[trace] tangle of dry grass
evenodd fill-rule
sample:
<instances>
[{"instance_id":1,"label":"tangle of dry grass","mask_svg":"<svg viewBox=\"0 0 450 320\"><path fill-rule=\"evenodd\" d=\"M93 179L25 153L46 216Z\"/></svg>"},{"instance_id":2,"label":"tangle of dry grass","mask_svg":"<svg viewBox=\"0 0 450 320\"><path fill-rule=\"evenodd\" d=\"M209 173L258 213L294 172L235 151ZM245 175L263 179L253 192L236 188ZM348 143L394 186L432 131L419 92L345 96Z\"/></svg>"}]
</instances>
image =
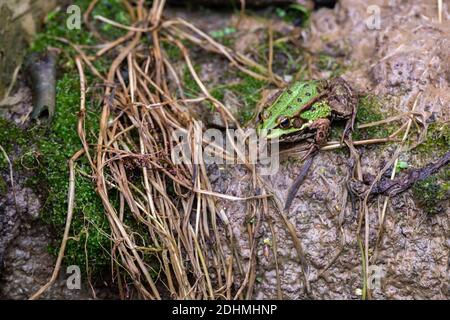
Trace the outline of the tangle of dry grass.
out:
<instances>
[{"instance_id":1,"label":"tangle of dry grass","mask_svg":"<svg viewBox=\"0 0 450 320\"><path fill-rule=\"evenodd\" d=\"M131 281L141 297L148 299L172 298L177 299L251 299L256 277L256 235L264 219L268 219L273 237L273 250L276 259L277 243L270 216L269 200L280 215L293 239L304 273L305 288L309 291L308 263L294 228L282 211L282 203L233 142L234 151L251 174L251 189L255 197L237 197L223 195L213 191L201 153L202 127L189 111L189 104L208 100L220 114L226 127L231 124L239 129L239 124L223 104L212 96L195 71L185 41L226 58L233 67L248 75L280 87L286 85L281 77L272 71L273 51L272 31L269 27L269 66L263 66L244 55L227 48L190 23L182 19L167 20L162 17L165 0L154 0L151 8L146 8L143 1L138 1L135 7L124 1L133 21L131 26L122 25L104 17L96 16L96 20L127 30L127 34L111 42L106 42L94 56L88 56L80 47L63 39L58 39L74 47L78 55L75 60L80 77L81 99L77 130L83 147L71 161L71 179L73 172L73 163L83 152L91 165L97 191L102 201L111 231L113 271L122 297L126 296L125 289L127 281ZM247 215L256 221L247 228L250 246L250 260L242 261L228 217L214 205L218 197L239 201L247 201ZM95 145L87 143L84 119L86 113L85 96L89 86L84 75L84 68L88 68L105 87L98 137ZM200 90L200 95L192 100L183 97L184 88L167 54L161 46L162 41L177 46L192 77ZM191 162L176 163L172 155L177 146L172 137L177 130L185 133ZM92 61L106 54L114 56L107 74L101 74L94 66ZM51 281L32 297L37 299L56 278L64 251L66 236ZM84 16L85 23L97 37L102 38L93 28L90 14L98 1L93 1ZM354 142L355 145L393 141L400 130L388 138ZM326 150L342 147L342 143L334 142L322 148ZM282 298L278 267L276 263L278 296ZM111 195L114 191L119 193L119 205L112 202ZM338 257L341 249L319 275L320 277ZM151 45L144 45L143 36L151 39ZM70 227L71 200L66 228ZM73 183L70 196L73 202ZM229 155L222 149L225 159ZM368 206L365 198L363 207Z\"/></svg>"},{"instance_id":2,"label":"tangle of dry grass","mask_svg":"<svg viewBox=\"0 0 450 320\"><path fill-rule=\"evenodd\" d=\"M256 241L252 241L252 259L246 266L239 260L231 228L224 227L225 232L220 232L218 224L227 225L227 217L217 211L215 203L217 195L232 200L261 201L269 195L241 198L218 194L212 190L201 154L202 130L199 122L188 112L189 103L209 100L220 113L226 126L231 122L239 126L227 108L210 94L194 70L188 51L181 41L186 39L210 51L222 54L239 70L256 78L283 85L281 78L243 55L237 54L217 42L191 24L181 19L163 21L162 14L165 1L154 1L151 8L146 8L142 0L134 7L126 5L134 22L132 26L125 26L100 16L93 17L97 20L128 31L127 35L106 44L92 57L85 53L82 48L62 38L57 39L72 46L78 54L76 61L80 77L81 98L78 127L78 133L83 146L82 150L91 165L98 193L102 201L111 231L112 250L111 255L121 296L125 297L125 281L132 281L140 296L147 299L173 298L178 299L212 299L251 298L254 280ZM88 85L83 71L86 66L105 88L97 145L90 145L86 140L85 115L86 111L85 98ZM179 47L188 68L200 89L202 95L196 99L185 99L174 96L174 92L184 92L180 80L176 78L174 91L167 74L178 77L160 43L162 39ZM176 146L172 137L175 130L180 130L186 134L191 160L180 164L174 162L172 152ZM100 73L91 61L107 53L115 55L106 75ZM36 299L56 280L67 240L65 235L52 278L31 299ZM71 189L66 230L70 228L74 192L73 175L73 164L80 154L71 160ZM93 1L84 16L87 26L93 30L89 15L98 1ZM120 199L118 208L111 200L112 191L118 191ZM141 41L144 35L152 38L152 44L146 47ZM261 215L253 204L251 215L261 221ZM245 159L245 155L237 154L255 175L255 170ZM260 222L249 230L249 236L254 237ZM140 233L130 226L130 221L139 227ZM242 277L242 282L236 286L236 276ZM124 78L121 70L127 70L128 77ZM254 179L256 188L260 180ZM130 177L131 171L138 179ZM128 278L122 277L123 270ZM223 248L226 242L228 252Z\"/></svg>"}]
</instances>

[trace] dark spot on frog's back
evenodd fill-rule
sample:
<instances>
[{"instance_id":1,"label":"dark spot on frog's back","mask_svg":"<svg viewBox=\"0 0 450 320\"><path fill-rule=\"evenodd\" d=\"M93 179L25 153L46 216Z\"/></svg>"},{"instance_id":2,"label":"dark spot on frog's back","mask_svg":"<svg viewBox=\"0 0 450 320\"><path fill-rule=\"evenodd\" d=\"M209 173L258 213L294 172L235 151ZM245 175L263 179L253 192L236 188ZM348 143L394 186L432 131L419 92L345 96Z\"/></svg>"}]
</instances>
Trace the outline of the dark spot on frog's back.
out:
<instances>
[{"instance_id":1,"label":"dark spot on frog's back","mask_svg":"<svg viewBox=\"0 0 450 320\"><path fill-rule=\"evenodd\" d=\"M298 107L294 105L290 105L288 109L289 111L294 112L297 108Z\"/></svg>"},{"instance_id":2,"label":"dark spot on frog's back","mask_svg":"<svg viewBox=\"0 0 450 320\"><path fill-rule=\"evenodd\" d=\"M296 100L300 103L302 103L302 99L300 98L299 98Z\"/></svg>"},{"instance_id":3,"label":"dark spot on frog's back","mask_svg":"<svg viewBox=\"0 0 450 320\"><path fill-rule=\"evenodd\" d=\"M311 93L310 92L306 92L305 95L309 97L310 95L311 97Z\"/></svg>"},{"instance_id":4,"label":"dark spot on frog's back","mask_svg":"<svg viewBox=\"0 0 450 320\"><path fill-rule=\"evenodd\" d=\"M288 89L287 92L289 95L292 95L293 91L292 93L292 90Z\"/></svg>"}]
</instances>

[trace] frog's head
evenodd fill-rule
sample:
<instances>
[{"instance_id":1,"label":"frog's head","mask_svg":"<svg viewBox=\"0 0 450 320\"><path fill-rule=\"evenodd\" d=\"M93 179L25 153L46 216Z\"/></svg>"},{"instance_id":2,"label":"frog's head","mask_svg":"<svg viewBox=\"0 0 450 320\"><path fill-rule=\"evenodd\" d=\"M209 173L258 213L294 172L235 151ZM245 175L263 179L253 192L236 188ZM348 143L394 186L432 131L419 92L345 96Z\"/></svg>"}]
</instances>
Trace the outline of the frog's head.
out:
<instances>
[{"instance_id":1,"label":"frog's head","mask_svg":"<svg viewBox=\"0 0 450 320\"><path fill-rule=\"evenodd\" d=\"M296 82L294 83L280 94L273 104L267 106L259 115L259 122L257 127L257 131L259 135L267 139L273 139L277 138L281 140L285 137L289 135L301 133L303 131L309 126L308 119L301 117L300 112L307 103L318 94L318 82L314 81L308 81L306 82Z\"/></svg>"}]
</instances>

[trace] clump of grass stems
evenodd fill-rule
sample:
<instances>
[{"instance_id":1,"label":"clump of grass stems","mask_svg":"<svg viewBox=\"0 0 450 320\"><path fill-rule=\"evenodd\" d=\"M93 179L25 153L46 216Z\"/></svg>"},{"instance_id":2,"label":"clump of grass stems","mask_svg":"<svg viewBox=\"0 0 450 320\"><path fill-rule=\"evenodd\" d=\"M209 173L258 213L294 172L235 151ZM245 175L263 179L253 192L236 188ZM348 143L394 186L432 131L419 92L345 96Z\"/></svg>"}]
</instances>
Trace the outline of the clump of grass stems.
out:
<instances>
[{"instance_id":1,"label":"clump of grass stems","mask_svg":"<svg viewBox=\"0 0 450 320\"><path fill-rule=\"evenodd\" d=\"M85 48L60 37L54 39L69 45L76 55L74 59L80 77L80 104L77 130L82 146L69 161L70 171L68 211L64 236L52 279L31 298L38 298L55 280L60 268L70 228L76 194L75 185L76 176L75 163L81 157L85 157L90 165L92 178L103 205L110 229L112 272L122 298L126 297L126 284L130 279L141 298L158 299L165 297L177 299L251 299L255 283L257 242L256 237L265 217L272 221L271 212L279 213L292 238L304 272L305 289L310 290L307 272L308 263L294 228L282 211L282 204L265 180L258 175L254 165L250 163L233 143L234 151L251 174L251 195L236 197L214 192L198 147L203 143L201 125L189 111L191 104L206 101L219 112L226 127L230 125L239 128L239 124L227 108L211 94L195 70L186 42L226 58L233 67L251 77L281 87L285 86L283 79L272 70L273 56L273 41L270 29L269 64L265 66L221 44L189 22L179 18L167 20L162 17L165 0L154 0L150 9L140 0L135 7L124 1L130 17L130 26L98 15L92 19L127 32L114 40L105 40L94 55L88 54ZM250 254L248 259L242 260L228 217L216 207L217 198L247 202L246 216L251 217L253 222L247 229ZM86 103L86 93L92 88L85 75L87 69L104 88L97 140L95 144L88 144L85 118L89 108ZM177 47L192 78L198 87L198 96L186 98L182 82L161 42ZM185 132L191 162L176 163L171 155L177 147L171 139L175 131ZM366 268L368 261L368 242L367 198L361 203L360 228L365 217L365 244L361 243ZM99 33L93 27L91 14L97 3L93 0L84 16L85 23L94 35ZM112 62L106 71L97 69L94 62L104 55L110 55ZM354 145L394 141L401 130L388 137L362 141ZM400 120L401 116L380 123L359 125L362 128ZM341 142L331 142L322 149L342 148ZM406 127L404 142L414 118L409 118ZM277 262L278 297L282 297ZM225 159L230 156L226 151L216 148ZM112 200L112 193L120 195L118 203ZM321 274L337 259L338 253L325 268ZM274 210L269 210L269 202L273 205Z\"/></svg>"}]
</instances>

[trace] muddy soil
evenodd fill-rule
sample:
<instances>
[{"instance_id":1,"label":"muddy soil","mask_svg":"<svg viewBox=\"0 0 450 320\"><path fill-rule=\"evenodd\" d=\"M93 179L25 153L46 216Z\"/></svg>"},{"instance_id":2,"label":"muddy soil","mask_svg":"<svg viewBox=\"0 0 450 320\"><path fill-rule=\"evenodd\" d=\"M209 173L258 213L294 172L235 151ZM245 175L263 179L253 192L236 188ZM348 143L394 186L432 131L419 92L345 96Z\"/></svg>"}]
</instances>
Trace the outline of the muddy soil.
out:
<instances>
[{"instance_id":1,"label":"muddy soil","mask_svg":"<svg viewBox=\"0 0 450 320\"><path fill-rule=\"evenodd\" d=\"M387 100L382 109L386 115L409 111L416 100L416 110L426 112L427 121L449 121L450 30L449 7L444 3L442 23L438 22L437 3L429 1L370 1L380 9L380 25L373 30L372 20L366 21L373 13L363 1L343 0L333 9L324 8L313 13L311 31L302 33L308 48L314 52L323 51L347 59L351 66L344 76L360 92L369 92L384 96ZM309 295L305 291L301 266L293 243L279 214L274 210L270 213L274 226L275 240L267 223L263 223L259 235L258 268L254 299L277 299L277 262L282 297L286 299L359 299L362 287L361 251L356 241L356 232L358 220L349 203L342 203L346 179L349 175L348 154L333 152L322 152L316 159L305 182L301 187L286 217L294 225L310 265L309 276L311 287ZM369 264L381 271L380 284L371 292L374 299L450 299L449 247L450 243L450 209L447 201L440 215L429 216L417 206L410 190L390 200L384 224L385 233L376 258L372 258ZM247 174L243 169L219 170L212 168L213 181L217 191L241 197L251 194ZM246 203L222 201L223 210L229 219L243 257L248 259L250 251L246 227ZM280 199L285 199L289 187L300 171L301 163L285 160L277 174L267 177L267 181ZM391 157L396 147L392 144L359 148L364 172L377 173L383 166L383 161ZM379 198L371 205L369 219L371 248L375 244L383 201ZM267 238L277 242L278 263L272 253L265 255L262 241ZM426 160L433 160L432 155L415 155L407 153L403 155L409 162L417 165ZM336 259L320 277L317 276L337 255ZM347 207L340 216L343 205Z\"/></svg>"},{"instance_id":2,"label":"muddy soil","mask_svg":"<svg viewBox=\"0 0 450 320\"><path fill-rule=\"evenodd\" d=\"M27 299L49 280L53 271L56 259L49 249L59 247L59 243L52 230L40 217L45 200L45 195L28 186L27 181L34 173L29 170L13 170L13 182L8 170L0 172L0 181L4 184L0 193L0 299ZM116 291L100 283L91 287L86 278L81 276L81 289L69 289L66 283L72 272L66 273L67 266L63 265L59 276L55 284L42 295L42 299L92 299L93 297L106 299L117 298ZM0 107L0 117L13 123L19 127L26 128L31 124L29 116L32 110L31 91L27 86L27 82L20 79L17 84L17 88L13 95L7 99L9 105ZM23 151L16 146L8 156L12 163L19 161L23 155Z\"/></svg>"},{"instance_id":3,"label":"muddy soil","mask_svg":"<svg viewBox=\"0 0 450 320\"><path fill-rule=\"evenodd\" d=\"M10 174L1 173L1 178L7 186L6 192L1 194L0 201L0 299L27 299L49 280L55 263L55 257L49 251L49 245L57 246L57 242L49 227L40 220L40 214L43 203L42 197L31 188L27 187L26 180L30 175L14 171L13 176L14 189L12 186ZM64 267L58 280L42 298L53 299L87 299L91 297L87 284L83 284L82 290L69 290L66 285L67 275ZM19 149L17 153L8 155L12 162L21 154Z\"/></svg>"},{"instance_id":4,"label":"muddy soil","mask_svg":"<svg viewBox=\"0 0 450 320\"><path fill-rule=\"evenodd\" d=\"M387 98L382 110L389 114L409 110L417 98L416 110L425 111L429 121L450 121L450 115L450 7L444 2L442 23L438 22L437 8L434 1L407 0L371 1L380 8L380 28L370 29L365 21L374 13L368 13L368 5L359 0L343 0L333 9L323 8L313 13L311 31L301 31L301 38L305 46L315 53L321 51L345 58L350 66L344 76L358 91L382 95ZM342 201L350 165L347 152L321 152L316 159L287 216L294 226L310 264L311 293L306 294L301 267L293 242L279 214L274 209L270 213L276 238L272 240L272 234L267 222L263 223L258 238L256 284L253 299L270 299L278 297L278 278L283 299L359 299L362 282L361 252L355 240L358 218L352 210L350 204ZM450 272L449 263L450 241L450 210L447 202L439 215L429 216L415 203L411 190L391 199L389 203L384 226L385 232L378 255L370 264L382 267L381 286L373 290L374 299L450 299ZM42 202L36 194L24 186L25 177L16 177L16 198L10 190L0 201L0 256L2 260L0 298L25 299L49 279L55 259L47 252L47 247L53 240L50 230L37 217ZM238 196L252 195L247 171L239 167L210 167L210 178L217 192ZM246 205L242 202L219 200L218 207L228 218L235 237L239 242L240 254L247 262L250 254L246 225ZM232 12L210 11L206 14L177 8L167 10L167 16L183 16L205 30L216 30L229 26L235 17ZM265 178L279 198L285 199L288 189L300 170L302 164L292 159L281 163L279 173ZM373 174L381 169L385 160L391 157L395 149L395 145L378 145L358 149L362 156L363 170ZM93 297L87 283L83 283L83 290L67 290L63 271L61 278L47 294L46 298L85 299ZM31 109L29 102L29 90L23 85L23 95L13 107L3 112L2 116L21 124ZM201 69L202 79L214 82L228 65L222 58L214 58ZM383 200L378 200L370 207L370 244L374 243ZM277 260L272 253L265 255L263 241L267 237L277 244ZM406 161L419 165L431 159L426 155L405 154ZM279 30L291 31L294 27L282 23ZM336 259L319 278L318 275L337 255ZM10 182L7 173L2 173L3 180Z\"/></svg>"}]
</instances>

